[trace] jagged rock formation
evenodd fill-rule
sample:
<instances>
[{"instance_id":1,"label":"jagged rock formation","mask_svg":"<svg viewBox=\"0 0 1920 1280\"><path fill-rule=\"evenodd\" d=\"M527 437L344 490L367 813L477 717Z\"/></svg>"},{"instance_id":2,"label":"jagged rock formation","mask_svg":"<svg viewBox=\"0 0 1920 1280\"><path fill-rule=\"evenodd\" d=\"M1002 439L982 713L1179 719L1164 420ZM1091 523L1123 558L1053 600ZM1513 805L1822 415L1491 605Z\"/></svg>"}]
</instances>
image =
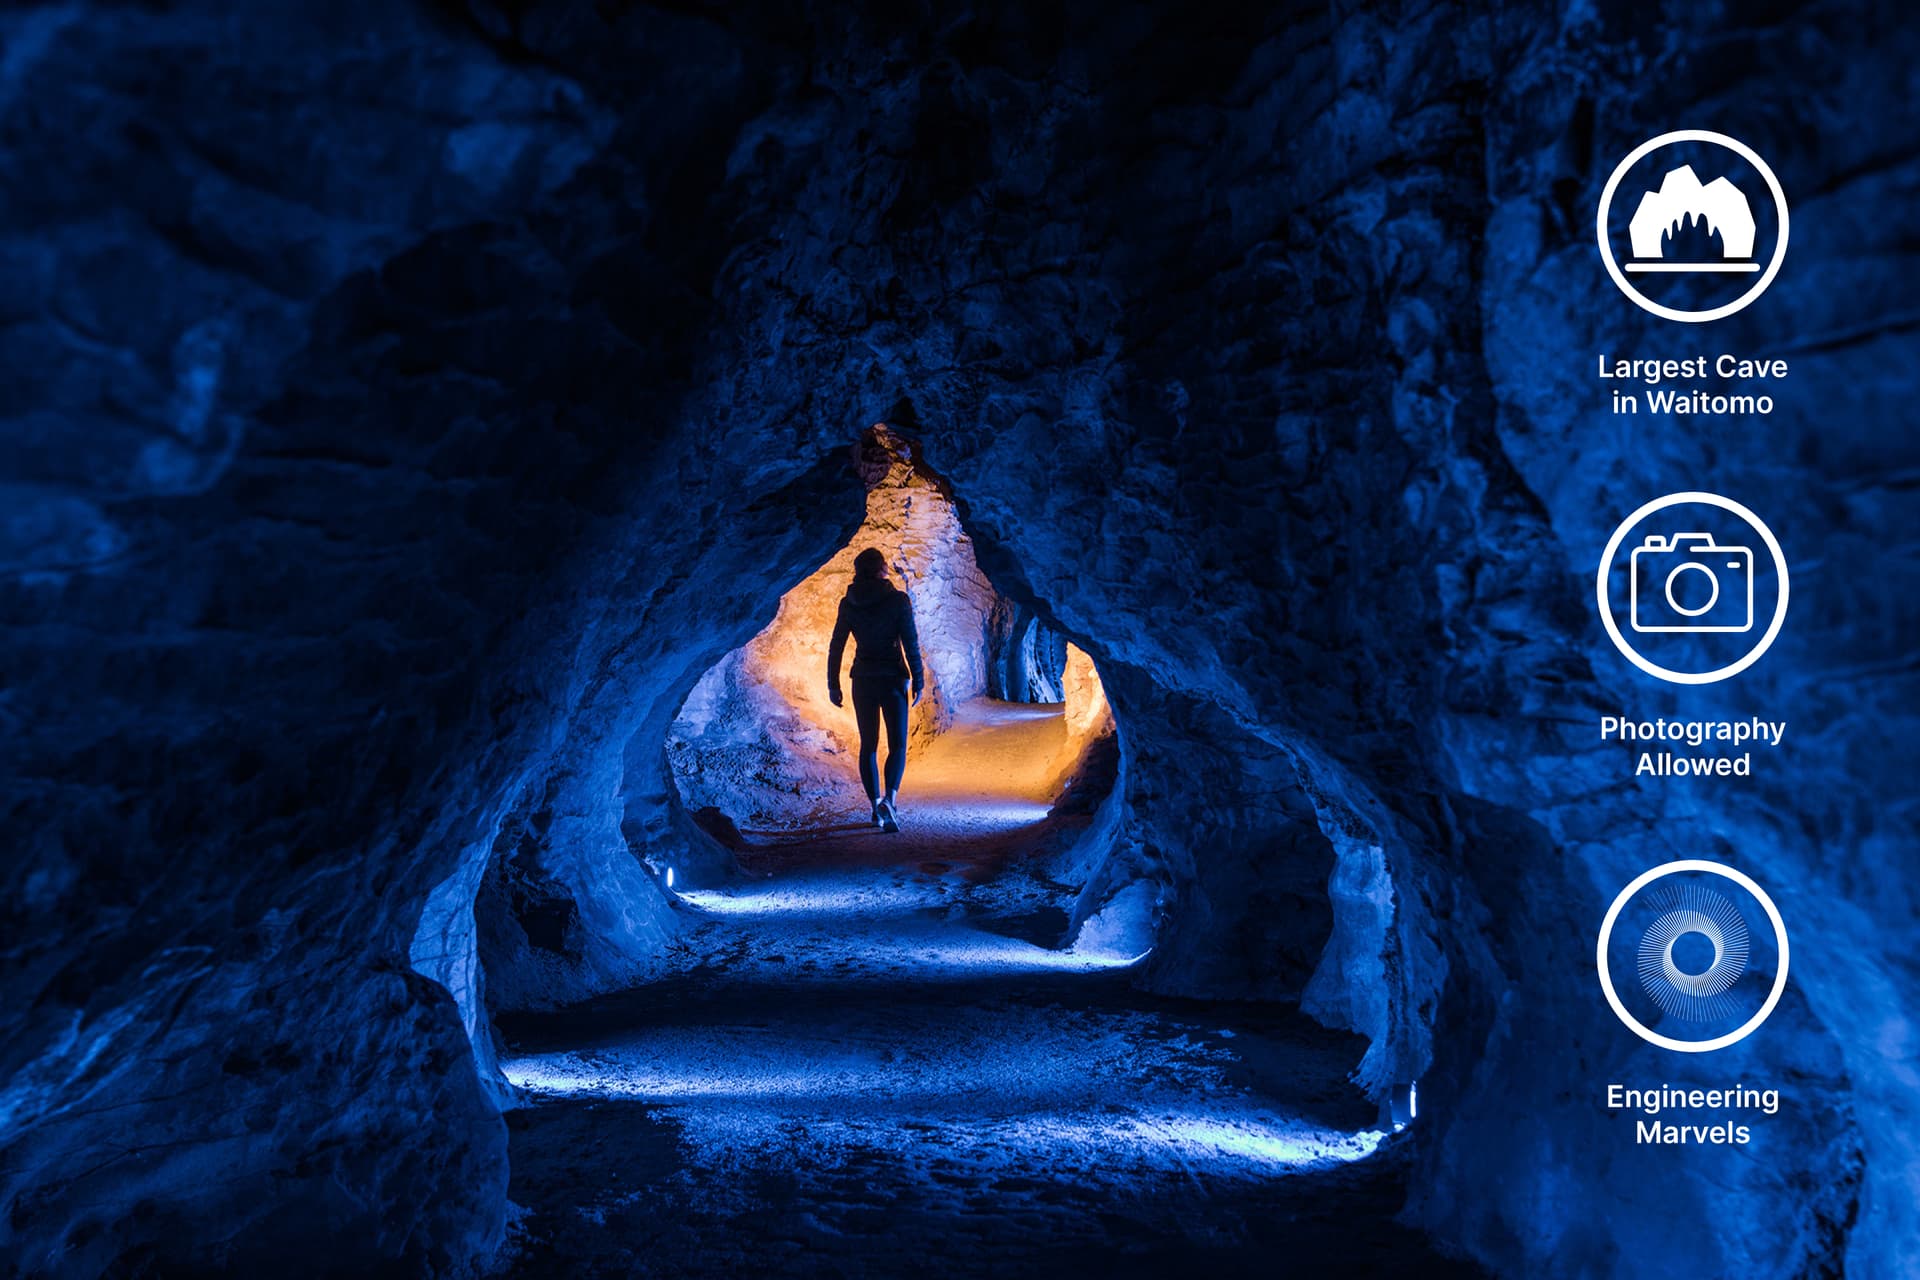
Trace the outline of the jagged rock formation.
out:
<instances>
[{"instance_id":1,"label":"jagged rock formation","mask_svg":"<svg viewBox=\"0 0 1920 1280\"><path fill-rule=\"evenodd\" d=\"M1667 173L1658 190L1644 193L1628 225L1634 257L1656 259L1663 256L1663 241L1699 221L1711 235L1719 236L1725 258L1752 258L1756 227L1747 196L1723 176L1703 185L1690 166L1683 165Z\"/></svg>"},{"instance_id":2,"label":"jagged rock formation","mask_svg":"<svg viewBox=\"0 0 1920 1280\"><path fill-rule=\"evenodd\" d=\"M871 422L894 424L949 484L981 569L1004 595L1092 657L1120 728L1124 773L1076 923L1155 941L1144 979L1160 990L1290 1000L1369 1035L1368 1087L1422 1082L1409 1220L1506 1275L1791 1275L1897 1276L1917 1230L1909 997L1917 961L1906 743L1916 731L1910 329L1912 112L1895 111L1920 48L1891 7L1805 3L1756 28L1687 6L1284 6L1201 23L1186 6L985 6L951 22L786 5L691 11L574 3L252 7L212 0L178 10L76 4L8 13L0 72L5 470L0 536L5 825L14 840L0 879L0 1255L29 1273L274 1272L323 1256L344 1272L456 1270L488 1255L506 1223L506 1133L487 1082L485 1001L553 1002L640 977L680 924L652 868L725 869L677 799L663 744L690 691L859 527L865 491L846 450ZM1786 352L1794 369L1774 414L1739 426L1612 420L1591 377L1594 350L1658 350L1673 334L1620 297L1593 259L1592 207L1616 157L1673 121L1732 124L1798 199L1791 270L1712 337L1729 350ZM1592 563L1617 517L1654 494L1704 487L1773 513L1814 591L1763 663L1731 685L1656 689L1619 662L1590 613ZM1620 884L1678 851L1735 860L1770 887L1809 957L1764 1033L1708 1063L1675 1063L1623 1033L1593 989L1592 927ZM1788 1080L1792 1107L1750 1159L1628 1146L1592 1095L1609 1078L1719 1079ZM1746 787L1639 784L1590 726L1625 702L1648 712L1785 716L1794 746Z\"/></svg>"}]
</instances>

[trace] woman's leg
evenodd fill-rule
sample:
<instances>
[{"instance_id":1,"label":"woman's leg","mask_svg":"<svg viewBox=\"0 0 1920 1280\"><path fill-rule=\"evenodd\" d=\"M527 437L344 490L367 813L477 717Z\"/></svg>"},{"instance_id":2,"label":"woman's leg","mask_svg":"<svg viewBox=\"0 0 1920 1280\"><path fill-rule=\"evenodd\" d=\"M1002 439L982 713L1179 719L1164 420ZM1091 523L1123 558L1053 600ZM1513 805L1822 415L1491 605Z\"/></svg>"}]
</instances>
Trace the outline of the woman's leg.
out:
<instances>
[{"instance_id":1,"label":"woman's leg","mask_svg":"<svg viewBox=\"0 0 1920 1280\"><path fill-rule=\"evenodd\" d=\"M879 703L879 708L884 715L887 739L888 753L885 769L886 799L890 805L896 796L902 781L906 761L910 702L907 683L903 682L889 682Z\"/></svg>"},{"instance_id":2,"label":"woman's leg","mask_svg":"<svg viewBox=\"0 0 1920 1280\"><path fill-rule=\"evenodd\" d=\"M879 722L881 717L881 690L875 687L875 683L856 678L851 681L851 694L858 732L858 761L863 786L870 803L880 798L878 755Z\"/></svg>"}]
</instances>

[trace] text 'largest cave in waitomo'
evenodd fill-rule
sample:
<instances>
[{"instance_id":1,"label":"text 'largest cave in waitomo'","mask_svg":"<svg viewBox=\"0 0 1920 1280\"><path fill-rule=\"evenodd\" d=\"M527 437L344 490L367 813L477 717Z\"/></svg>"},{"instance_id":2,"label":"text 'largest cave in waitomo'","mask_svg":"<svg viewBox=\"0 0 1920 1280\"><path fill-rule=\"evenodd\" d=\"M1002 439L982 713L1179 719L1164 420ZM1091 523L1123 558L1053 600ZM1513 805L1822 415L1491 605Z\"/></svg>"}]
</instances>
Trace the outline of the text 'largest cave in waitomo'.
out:
<instances>
[{"instance_id":1,"label":"text 'largest cave in waitomo'","mask_svg":"<svg viewBox=\"0 0 1920 1280\"><path fill-rule=\"evenodd\" d=\"M1920 19L1892 0L1793 0L1762 6L1565 2L861 5L545 0L62 2L0 13L0 1277L1427 1277L1909 1280L1920 1273L1920 845L1911 759L1920 729L1920 351L1916 338Z\"/></svg>"}]
</instances>

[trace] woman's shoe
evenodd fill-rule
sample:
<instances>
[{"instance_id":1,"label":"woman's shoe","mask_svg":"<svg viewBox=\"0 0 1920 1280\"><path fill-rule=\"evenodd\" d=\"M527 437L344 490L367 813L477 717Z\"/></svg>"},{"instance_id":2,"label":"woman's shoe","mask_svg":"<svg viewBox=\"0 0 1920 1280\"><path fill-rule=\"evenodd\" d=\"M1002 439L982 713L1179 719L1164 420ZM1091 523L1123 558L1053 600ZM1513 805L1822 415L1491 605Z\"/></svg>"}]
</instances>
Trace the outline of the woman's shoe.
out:
<instances>
[{"instance_id":1,"label":"woman's shoe","mask_svg":"<svg viewBox=\"0 0 1920 1280\"><path fill-rule=\"evenodd\" d=\"M877 799L872 802L872 817L873 825L877 828L883 828L885 824L883 816L883 802Z\"/></svg>"},{"instance_id":2,"label":"woman's shoe","mask_svg":"<svg viewBox=\"0 0 1920 1280\"><path fill-rule=\"evenodd\" d=\"M876 804L882 830L889 833L898 833L899 827L896 812L891 802L883 799Z\"/></svg>"}]
</instances>

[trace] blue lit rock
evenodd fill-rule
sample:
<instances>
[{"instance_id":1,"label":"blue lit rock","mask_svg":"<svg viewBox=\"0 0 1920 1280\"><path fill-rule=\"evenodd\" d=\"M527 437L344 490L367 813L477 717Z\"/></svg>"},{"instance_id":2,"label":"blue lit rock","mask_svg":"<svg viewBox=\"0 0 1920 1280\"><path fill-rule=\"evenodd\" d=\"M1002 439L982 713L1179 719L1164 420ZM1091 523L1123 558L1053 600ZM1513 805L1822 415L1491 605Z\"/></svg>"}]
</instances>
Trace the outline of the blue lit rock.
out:
<instances>
[{"instance_id":1,"label":"blue lit rock","mask_svg":"<svg viewBox=\"0 0 1920 1280\"><path fill-rule=\"evenodd\" d=\"M1001 593L1093 658L1121 728L1122 787L1101 815L1075 925L1093 940L1154 942L1145 980L1164 992L1286 999L1371 1037L1366 1086L1422 1081L1409 1221L1508 1276L1898 1274L1915 1222L1911 753L1917 585L1909 325L1912 27L1827 3L1750 28L1744 16L1675 5L1260 11L1207 28L1182 7L985 10L934 29L902 14L847 21L789 7L719 18L571 3L475 4L431 9L197 4L177 13L79 4L0 17L1 214L0 716L10 857L0 861L0 1253L29 1272L276 1271L323 1253L351 1271L450 1272L489 1255L507 1222L503 1089L487 1079L485 1002L555 1003L644 976L678 919L650 866L724 875L725 859L676 802L663 743L690 689L853 533L863 494L845 451L869 423L894 423L950 486L982 569ZM1651 495L1700 486L1776 513L1808 602L1762 665L1729 685L1655 689L1620 662L1591 618L1591 565L1614 520ZM1593 990L1591 934L1616 888L1676 850L1738 862L1776 894L1806 962L1764 1033L1705 1062L1678 1064L1627 1036ZM1683 335L1628 306L1593 263L1590 208L1616 156L1675 123L1726 128L1769 155L1796 204L1790 272L1739 318ZM1776 413L1754 422L1622 423L1588 375L1595 353L1697 343L1791 360ZM1780 1080L1793 1107L1752 1158L1632 1147L1594 1101L1609 1078L1719 1079ZM1740 789L1638 785L1590 726L1627 703L1647 712L1784 716L1791 749Z\"/></svg>"}]
</instances>

